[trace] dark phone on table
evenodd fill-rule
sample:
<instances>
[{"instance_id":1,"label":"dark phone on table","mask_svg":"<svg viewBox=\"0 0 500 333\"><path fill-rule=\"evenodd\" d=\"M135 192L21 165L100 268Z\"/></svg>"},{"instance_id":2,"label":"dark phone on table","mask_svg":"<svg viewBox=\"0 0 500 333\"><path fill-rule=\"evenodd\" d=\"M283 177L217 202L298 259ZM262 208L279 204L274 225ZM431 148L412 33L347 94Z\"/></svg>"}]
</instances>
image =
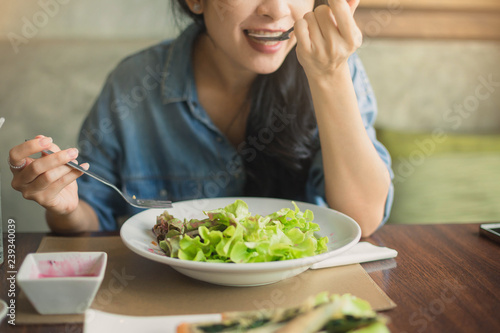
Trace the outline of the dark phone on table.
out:
<instances>
[{"instance_id":1,"label":"dark phone on table","mask_svg":"<svg viewBox=\"0 0 500 333\"><path fill-rule=\"evenodd\" d=\"M499 243L500 243L500 223L491 223L487 224L481 224L480 227L480 234L493 240Z\"/></svg>"}]
</instances>

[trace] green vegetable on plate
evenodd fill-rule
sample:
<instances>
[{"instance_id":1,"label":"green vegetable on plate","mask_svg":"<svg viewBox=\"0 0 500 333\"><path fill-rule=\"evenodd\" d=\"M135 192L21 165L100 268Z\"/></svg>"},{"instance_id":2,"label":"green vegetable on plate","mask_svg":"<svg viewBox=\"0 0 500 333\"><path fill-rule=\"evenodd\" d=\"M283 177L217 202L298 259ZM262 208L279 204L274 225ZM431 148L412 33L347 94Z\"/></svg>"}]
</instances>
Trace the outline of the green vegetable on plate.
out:
<instances>
[{"instance_id":1,"label":"green vegetable on plate","mask_svg":"<svg viewBox=\"0 0 500 333\"><path fill-rule=\"evenodd\" d=\"M367 301L356 297L350 294L336 294L330 295L325 291L309 298L302 305L286 308L261 309L253 311L239 312L228 312L222 314L222 321L218 322L192 323L181 323L177 328L177 333L213 333L217 332L224 333L305 333L323 332L334 333L388 333L388 318L375 312Z\"/></svg>"},{"instance_id":2,"label":"green vegetable on plate","mask_svg":"<svg viewBox=\"0 0 500 333\"><path fill-rule=\"evenodd\" d=\"M301 211L293 201L294 209L285 208L265 216L253 215L249 212L248 206L243 200L238 200L225 207L203 212L208 217L204 219L181 220L171 215L166 210L162 215L158 216L156 224L153 229L161 249L170 257L186 260L222 263L253 263L297 259L316 255L327 251L328 237L316 237L315 232L319 231L319 225L313 222L313 212L309 210Z\"/></svg>"}]
</instances>

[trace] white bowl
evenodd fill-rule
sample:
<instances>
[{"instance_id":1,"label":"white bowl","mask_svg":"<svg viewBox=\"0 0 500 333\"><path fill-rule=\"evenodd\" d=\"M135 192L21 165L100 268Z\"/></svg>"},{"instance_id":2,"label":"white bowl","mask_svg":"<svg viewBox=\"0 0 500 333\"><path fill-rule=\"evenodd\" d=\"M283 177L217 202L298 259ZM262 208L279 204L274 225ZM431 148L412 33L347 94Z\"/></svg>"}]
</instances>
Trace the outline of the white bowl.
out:
<instances>
[{"instance_id":1,"label":"white bowl","mask_svg":"<svg viewBox=\"0 0 500 333\"><path fill-rule=\"evenodd\" d=\"M107 254L103 252L58 252L56 253L36 253L28 254L21 266L17 275L17 282L39 314L71 314L84 313L93 300L103 279L107 262Z\"/></svg>"},{"instance_id":2,"label":"white bowl","mask_svg":"<svg viewBox=\"0 0 500 333\"><path fill-rule=\"evenodd\" d=\"M296 201L297 206L303 211L309 208L314 214L314 222L321 226L317 236L329 236L328 251L319 255L298 259L260 263L247 263L243 264L196 262L167 257L156 243L156 238L151 229L156 224L156 217L162 213L165 209L153 209L142 212L128 219L122 227L120 234L125 245L134 252L145 258L169 265L174 269L183 274L196 279L220 285L235 286L252 286L270 284L296 275L308 269L313 264L342 253L352 247L359 241L361 234L360 228L354 220L343 214L328 208ZM173 208L167 209L169 213L178 218L201 218L206 217L202 211L224 207L239 198L215 198L176 202ZM294 208L290 200L263 198L246 198L240 198L248 204L250 213L254 214L266 215L277 211L283 208Z\"/></svg>"}]
</instances>

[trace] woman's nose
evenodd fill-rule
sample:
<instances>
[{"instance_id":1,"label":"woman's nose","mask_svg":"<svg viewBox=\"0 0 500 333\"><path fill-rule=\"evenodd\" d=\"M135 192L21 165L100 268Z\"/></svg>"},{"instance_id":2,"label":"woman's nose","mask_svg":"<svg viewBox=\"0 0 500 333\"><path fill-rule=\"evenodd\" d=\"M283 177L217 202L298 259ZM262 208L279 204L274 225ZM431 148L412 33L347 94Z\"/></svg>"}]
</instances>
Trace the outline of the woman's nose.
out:
<instances>
[{"instance_id":1,"label":"woman's nose","mask_svg":"<svg viewBox=\"0 0 500 333\"><path fill-rule=\"evenodd\" d=\"M291 14L289 2L288 0L261 0L257 8L257 14L260 16L266 16L271 18L274 20L278 20Z\"/></svg>"}]
</instances>

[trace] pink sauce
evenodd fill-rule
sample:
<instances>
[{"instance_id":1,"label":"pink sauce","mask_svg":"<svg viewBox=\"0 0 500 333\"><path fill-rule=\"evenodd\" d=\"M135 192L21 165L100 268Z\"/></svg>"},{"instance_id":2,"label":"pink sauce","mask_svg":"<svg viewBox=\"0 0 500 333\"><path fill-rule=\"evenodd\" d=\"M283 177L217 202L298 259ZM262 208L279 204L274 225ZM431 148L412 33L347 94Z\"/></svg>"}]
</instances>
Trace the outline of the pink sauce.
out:
<instances>
[{"instance_id":1,"label":"pink sauce","mask_svg":"<svg viewBox=\"0 0 500 333\"><path fill-rule=\"evenodd\" d=\"M37 264L37 270L35 270L33 278L47 278L70 277L93 277L98 276L99 271L95 267L97 261L88 259L78 258L73 259L55 260L49 260L39 261Z\"/></svg>"},{"instance_id":2,"label":"pink sauce","mask_svg":"<svg viewBox=\"0 0 500 333\"><path fill-rule=\"evenodd\" d=\"M94 274L77 274L71 275L73 274L64 275L60 275L42 274L38 274L37 278L50 278L69 277L94 277L98 276Z\"/></svg>"}]
</instances>

